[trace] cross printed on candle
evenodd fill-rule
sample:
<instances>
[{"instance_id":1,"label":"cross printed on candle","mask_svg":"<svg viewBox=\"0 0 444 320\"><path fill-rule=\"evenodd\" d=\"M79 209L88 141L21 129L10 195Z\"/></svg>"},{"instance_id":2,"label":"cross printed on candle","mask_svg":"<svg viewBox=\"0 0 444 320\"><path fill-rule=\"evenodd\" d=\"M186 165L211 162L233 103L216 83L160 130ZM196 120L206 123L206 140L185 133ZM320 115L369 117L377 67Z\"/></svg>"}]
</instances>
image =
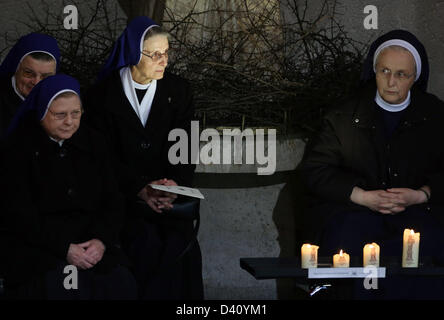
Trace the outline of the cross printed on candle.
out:
<instances>
[{"instance_id":1,"label":"cross printed on candle","mask_svg":"<svg viewBox=\"0 0 444 320\"><path fill-rule=\"evenodd\" d=\"M407 257L406 258L407 261L412 261L413 259L412 252L413 254L413 245L415 241L413 236L414 232L415 231L411 230L408 239Z\"/></svg>"},{"instance_id":2,"label":"cross printed on candle","mask_svg":"<svg viewBox=\"0 0 444 320\"><path fill-rule=\"evenodd\" d=\"M418 268L419 256L420 233L415 233L414 229L405 229L403 236L403 242L402 265L403 268Z\"/></svg>"},{"instance_id":3,"label":"cross printed on candle","mask_svg":"<svg viewBox=\"0 0 444 320\"><path fill-rule=\"evenodd\" d=\"M317 260L316 255L317 257L317 253L316 248L312 247L311 253L310 256L310 262L315 262Z\"/></svg>"},{"instance_id":4,"label":"cross printed on candle","mask_svg":"<svg viewBox=\"0 0 444 320\"><path fill-rule=\"evenodd\" d=\"M316 268L317 264L318 246L309 244L304 244L301 248L301 267L304 268Z\"/></svg>"},{"instance_id":5,"label":"cross printed on candle","mask_svg":"<svg viewBox=\"0 0 444 320\"><path fill-rule=\"evenodd\" d=\"M350 256L341 249L339 253L340 254L335 254L333 257L333 266L334 268L343 267L348 268L349 266L350 260Z\"/></svg>"},{"instance_id":6,"label":"cross printed on candle","mask_svg":"<svg viewBox=\"0 0 444 320\"><path fill-rule=\"evenodd\" d=\"M376 260L376 248L372 245L370 245L371 252L370 257L370 262L376 262L377 258Z\"/></svg>"}]
</instances>

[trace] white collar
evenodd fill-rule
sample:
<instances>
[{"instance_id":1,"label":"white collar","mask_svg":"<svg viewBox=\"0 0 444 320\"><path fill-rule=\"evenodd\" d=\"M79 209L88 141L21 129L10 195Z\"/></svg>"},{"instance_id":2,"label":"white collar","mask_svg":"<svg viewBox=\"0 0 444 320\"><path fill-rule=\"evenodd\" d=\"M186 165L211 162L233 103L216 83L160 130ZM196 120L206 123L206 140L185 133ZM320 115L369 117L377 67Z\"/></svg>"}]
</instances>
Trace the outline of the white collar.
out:
<instances>
[{"instance_id":1,"label":"white collar","mask_svg":"<svg viewBox=\"0 0 444 320\"><path fill-rule=\"evenodd\" d=\"M13 75L11 79L12 81L12 86L16 94L24 101L25 99L19 92L16 86L16 82L15 75Z\"/></svg>"},{"instance_id":2,"label":"white collar","mask_svg":"<svg viewBox=\"0 0 444 320\"><path fill-rule=\"evenodd\" d=\"M60 147L63 145L64 140L63 139L61 140L57 140L50 136L49 135L50 140L51 140L58 143Z\"/></svg>"},{"instance_id":3,"label":"white collar","mask_svg":"<svg viewBox=\"0 0 444 320\"><path fill-rule=\"evenodd\" d=\"M150 87L151 82L147 84L141 84L133 80L132 81L133 85L135 89L144 90L148 89L149 85Z\"/></svg>"},{"instance_id":4,"label":"white collar","mask_svg":"<svg viewBox=\"0 0 444 320\"><path fill-rule=\"evenodd\" d=\"M131 105L139 118L143 126L145 127L151 108L156 90L157 84L157 80L152 80L148 85L139 85L148 88L140 104L135 91L135 83L132 78L130 67L123 67L120 71L121 82L126 96Z\"/></svg>"},{"instance_id":5,"label":"white collar","mask_svg":"<svg viewBox=\"0 0 444 320\"><path fill-rule=\"evenodd\" d=\"M383 109L390 112L399 112L407 108L409 105L411 101L411 94L409 90L407 98L401 103L399 104L390 104L384 100L382 98L377 89L375 100L376 103Z\"/></svg>"}]
</instances>

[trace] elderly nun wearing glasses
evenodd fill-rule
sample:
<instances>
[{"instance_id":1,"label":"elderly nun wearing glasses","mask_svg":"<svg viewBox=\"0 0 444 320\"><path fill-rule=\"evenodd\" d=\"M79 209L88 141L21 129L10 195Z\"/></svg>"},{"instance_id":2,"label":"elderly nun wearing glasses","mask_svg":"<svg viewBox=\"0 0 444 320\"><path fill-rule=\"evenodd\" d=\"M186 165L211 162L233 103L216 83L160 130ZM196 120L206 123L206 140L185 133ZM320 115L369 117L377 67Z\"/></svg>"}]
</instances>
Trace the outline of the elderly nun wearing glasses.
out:
<instances>
[{"instance_id":1,"label":"elderly nun wearing glasses","mask_svg":"<svg viewBox=\"0 0 444 320\"><path fill-rule=\"evenodd\" d=\"M190 135L191 122L193 115L193 102L189 84L184 79L167 72L169 45L168 34L156 23L147 17L142 16L132 20L116 42L111 53L99 75L98 83L90 89L85 99L85 120L107 136L114 152L115 166L121 191L125 194L127 206L126 221L122 236L124 247L134 265L133 270L139 286L139 295L141 299L202 299L203 293L201 255L199 245L193 234L193 222L189 220L169 219L169 212L180 199L175 194L157 191L151 188L148 184L178 185L191 186L195 165L190 164L190 156L185 164L177 164L169 162L168 153L173 143L168 141L169 132L175 129L182 129ZM145 203L144 207L140 207L140 202Z\"/></svg>"},{"instance_id":2,"label":"elderly nun wearing glasses","mask_svg":"<svg viewBox=\"0 0 444 320\"><path fill-rule=\"evenodd\" d=\"M98 133L81 123L82 109L79 84L74 78L64 75L54 75L43 80L37 84L22 104L8 131L2 168L2 180L6 186L2 213L5 217L5 225L8 235L7 249L4 257L6 294L11 298L38 299L136 299L136 282L126 266L130 263L120 249L119 234L124 207L123 196L119 193L104 138Z\"/></svg>"},{"instance_id":3,"label":"elderly nun wearing glasses","mask_svg":"<svg viewBox=\"0 0 444 320\"><path fill-rule=\"evenodd\" d=\"M439 144L444 137L444 103L434 95L427 92L429 69L428 58L424 47L414 35L404 30L394 30L383 35L373 43L363 67L362 87L355 96L326 114L320 134L309 143L301 165L312 200L311 215L322 219L324 224L317 223L315 241L319 243L321 254L330 255L343 249L357 257L362 257L362 249L366 243L376 242L381 245L381 255L401 257L402 251L402 237L404 229L411 228L421 233L420 257L431 257L435 263L443 263L444 201L444 148Z\"/></svg>"}]
</instances>

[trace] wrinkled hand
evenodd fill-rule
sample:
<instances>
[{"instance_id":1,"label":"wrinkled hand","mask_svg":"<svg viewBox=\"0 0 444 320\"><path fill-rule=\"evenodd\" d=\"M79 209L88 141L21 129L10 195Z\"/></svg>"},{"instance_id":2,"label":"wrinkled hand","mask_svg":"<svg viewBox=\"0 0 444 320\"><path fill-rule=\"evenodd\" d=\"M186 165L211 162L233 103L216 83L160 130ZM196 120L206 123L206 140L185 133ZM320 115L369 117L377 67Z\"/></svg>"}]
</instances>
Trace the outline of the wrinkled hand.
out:
<instances>
[{"instance_id":1,"label":"wrinkled hand","mask_svg":"<svg viewBox=\"0 0 444 320\"><path fill-rule=\"evenodd\" d=\"M84 270L88 269L94 267L92 266L95 266L87 261L87 257L84 249L78 245L76 244L70 244L67 255L66 259L68 263L77 267Z\"/></svg>"},{"instance_id":2,"label":"wrinkled hand","mask_svg":"<svg viewBox=\"0 0 444 320\"><path fill-rule=\"evenodd\" d=\"M78 244L81 247L85 250L86 258L89 263L94 265L98 263L103 257L106 248L102 241L101 241L97 239L93 239L86 242Z\"/></svg>"},{"instance_id":3,"label":"wrinkled hand","mask_svg":"<svg viewBox=\"0 0 444 320\"><path fill-rule=\"evenodd\" d=\"M105 245L101 241L96 239L91 240L83 243L77 244L70 244L67 255L67 262L72 265L78 267L83 270L92 268L96 264L102 259L105 249Z\"/></svg>"},{"instance_id":4,"label":"wrinkled hand","mask_svg":"<svg viewBox=\"0 0 444 320\"><path fill-rule=\"evenodd\" d=\"M427 201L427 196L421 191L408 188L390 188L392 189L387 189L387 191L395 196L396 197L392 200L394 204L396 204L400 206L407 207L415 204L419 204Z\"/></svg>"},{"instance_id":5,"label":"wrinkled hand","mask_svg":"<svg viewBox=\"0 0 444 320\"><path fill-rule=\"evenodd\" d=\"M355 187L350 198L352 202L365 206L372 210L385 214L396 214L405 210L408 206L425 202L427 198L423 192L407 188L394 188L386 190L378 190L366 191L358 187Z\"/></svg>"},{"instance_id":6,"label":"wrinkled hand","mask_svg":"<svg viewBox=\"0 0 444 320\"><path fill-rule=\"evenodd\" d=\"M379 212L383 214L395 214L404 211L405 207L401 205L396 203L397 195L384 190L378 190L366 191L358 187L354 187L352 193L350 197L351 201L355 203L366 207L374 211Z\"/></svg>"},{"instance_id":7,"label":"wrinkled hand","mask_svg":"<svg viewBox=\"0 0 444 320\"><path fill-rule=\"evenodd\" d=\"M161 213L163 209L169 210L173 207L172 203L177 197L177 195L172 193L162 191L151 188L149 184L163 185L170 186L177 186L177 184L174 180L170 180L165 178L159 180L153 181L143 188L137 195L142 199L156 212Z\"/></svg>"}]
</instances>

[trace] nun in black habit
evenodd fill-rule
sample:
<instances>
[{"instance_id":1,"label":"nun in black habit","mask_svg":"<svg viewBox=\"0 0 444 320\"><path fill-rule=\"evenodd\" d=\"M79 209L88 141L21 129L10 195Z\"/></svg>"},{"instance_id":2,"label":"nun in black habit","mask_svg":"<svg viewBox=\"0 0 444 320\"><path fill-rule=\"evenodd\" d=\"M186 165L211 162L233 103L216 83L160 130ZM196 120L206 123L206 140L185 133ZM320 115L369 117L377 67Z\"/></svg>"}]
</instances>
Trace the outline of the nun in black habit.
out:
<instances>
[{"instance_id":1,"label":"nun in black habit","mask_svg":"<svg viewBox=\"0 0 444 320\"><path fill-rule=\"evenodd\" d=\"M362 262L362 251L365 244L375 242L381 246L381 256L386 257L394 256L401 262L403 230L409 228L421 233L420 250L420 263L427 257L437 264L444 263L444 160L444 149L441 144L444 137L444 102L426 91L429 74L428 58L424 47L413 34L403 30L394 30L383 35L372 44L362 72L362 87L353 97L328 112L325 116L320 134L308 144L301 166L307 187L313 198L311 212L316 221L313 225L317 232L313 241L320 245L320 255L330 256L342 249ZM444 297L444 291L439 287L437 290L412 290L386 291L393 293L394 298Z\"/></svg>"},{"instance_id":2,"label":"nun in black habit","mask_svg":"<svg viewBox=\"0 0 444 320\"><path fill-rule=\"evenodd\" d=\"M1 173L5 196L2 211L4 215L8 242L2 254L1 262L5 267L5 281L6 293L9 298L32 299L136 299L136 283L128 268L129 262L121 250L118 234L121 227L124 210L123 196L119 193L104 137L81 123L82 109L79 84L74 78L64 75L53 75L39 82L22 104L8 131ZM77 271L64 272L67 265L74 266Z\"/></svg>"},{"instance_id":3,"label":"nun in black habit","mask_svg":"<svg viewBox=\"0 0 444 320\"><path fill-rule=\"evenodd\" d=\"M170 211L179 201L174 194L158 192L151 188L148 184L180 185L191 186L195 165L189 164L171 164L168 158L168 152L173 142L168 141L169 132L174 129L182 129L190 135L191 121L193 117L193 104L191 90L187 81L166 71L169 45L168 36L156 23L147 17L142 16L132 20L116 42L112 52L99 76L98 83L90 89L85 99L85 120L107 136L114 151L115 165L121 190L125 194L127 206L126 224L122 234L125 249L134 265L133 271L139 286L139 298L144 299L203 299L203 291L201 254L198 242L194 237L192 220L175 219L170 217Z\"/></svg>"},{"instance_id":4,"label":"nun in black habit","mask_svg":"<svg viewBox=\"0 0 444 320\"><path fill-rule=\"evenodd\" d=\"M0 153L3 151L1 145L7 129L19 107L35 85L42 79L50 75L55 74L59 65L60 53L56 40L50 36L37 33L30 33L20 38L7 54L0 66ZM0 212L0 252L3 243L5 243L3 228L3 217ZM0 262L0 278L3 274ZM0 192L0 203L4 195Z\"/></svg>"},{"instance_id":5,"label":"nun in black habit","mask_svg":"<svg viewBox=\"0 0 444 320\"><path fill-rule=\"evenodd\" d=\"M37 83L47 76L54 75L59 67L60 57L60 51L56 40L52 37L44 34L34 33L30 33L20 38L14 46L10 50L0 66L0 137L3 136L19 107L26 97Z\"/></svg>"}]
</instances>

